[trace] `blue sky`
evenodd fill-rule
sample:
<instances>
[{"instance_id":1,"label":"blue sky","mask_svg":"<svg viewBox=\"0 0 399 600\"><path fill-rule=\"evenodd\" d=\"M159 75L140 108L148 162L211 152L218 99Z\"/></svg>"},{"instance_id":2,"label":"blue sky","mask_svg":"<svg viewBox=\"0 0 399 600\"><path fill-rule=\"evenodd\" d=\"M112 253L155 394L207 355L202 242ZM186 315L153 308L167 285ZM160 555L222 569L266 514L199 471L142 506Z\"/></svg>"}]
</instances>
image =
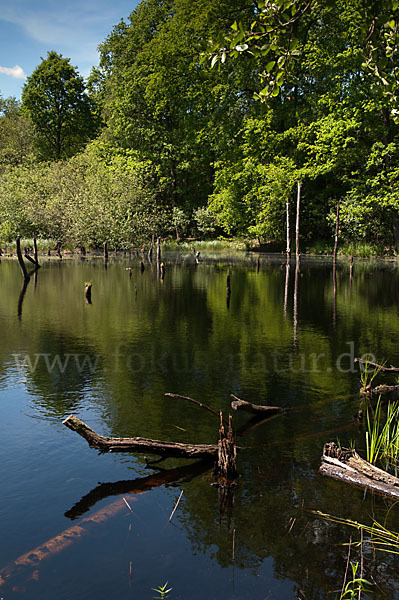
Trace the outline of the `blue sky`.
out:
<instances>
[{"instance_id":1,"label":"blue sky","mask_svg":"<svg viewBox=\"0 0 399 600\"><path fill-rule=\"evenodd\" d=\"M98 63L97 47L106 37L122 18L126 19L137 4L138 0L67 0L63 1L45 0L0 0L0 93L3 97L14 96L19 98L26 79L41 61L41 57L46 58L48 50L54 50L71 59L71 64L77 67L82 76L87 77L92 66Z\"/></svg>"}]
</instances>

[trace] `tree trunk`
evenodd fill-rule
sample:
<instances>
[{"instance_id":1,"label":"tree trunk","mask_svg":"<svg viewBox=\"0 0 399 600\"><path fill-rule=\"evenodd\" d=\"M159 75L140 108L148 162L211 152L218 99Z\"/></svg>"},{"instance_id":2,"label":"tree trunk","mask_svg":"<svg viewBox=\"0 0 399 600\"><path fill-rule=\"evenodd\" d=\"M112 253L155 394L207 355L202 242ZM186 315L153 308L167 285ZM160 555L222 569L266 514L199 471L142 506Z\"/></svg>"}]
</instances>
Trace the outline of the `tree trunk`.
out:
<instances>
[{"instance_id":1,"label":"tree trunk","mask_svg":"<svg viewBox=\"0 0 399 600\"><path fill-rule=\"evenodd\" d=\"M63 421L63 424L83 437L89 443L90 447L98 449L104 452L143 452L163 456L167 456L185 458L203 458L217 455L218 451L218 446L214 445L200 444L189 444L161 441L138 437L130 438L112 438L99 435L73 414Z\"/></svg>"},{"instance_id":2,"label":"tree trunk","mask_svg":"<svg viewBox=\"0 0 399 600\"><path fill-rule=\"evenodd\" d=\"M16 248L18 261L25 281L29 281L30 280L30 276L28 275L26 267L23 258L21 250L20 237L18 236L16 240Z\"/></svg>"}]
</instances>

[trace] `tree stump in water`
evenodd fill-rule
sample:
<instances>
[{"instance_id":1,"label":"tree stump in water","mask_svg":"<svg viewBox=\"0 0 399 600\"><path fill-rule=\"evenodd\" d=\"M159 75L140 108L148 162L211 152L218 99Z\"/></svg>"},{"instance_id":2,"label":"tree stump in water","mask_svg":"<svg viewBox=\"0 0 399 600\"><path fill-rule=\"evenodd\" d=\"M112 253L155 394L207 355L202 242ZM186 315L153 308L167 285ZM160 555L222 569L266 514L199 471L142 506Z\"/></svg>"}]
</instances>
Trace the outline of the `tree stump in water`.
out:
<instances>
[{"instance_id":1,"label":"tree stump in water","mask_svg":"<svg viewBox=\"0 0 399 600\"><path fill-rule=\"evenodd\" d=\"M92 304L92 283L88 282L86 283L85 284L85 293L86 303L88 304Z\"/></svg>"},{"instance_id":2,"label":"tree stump in water","mask_svg":"<svg viewBox=\"0 0 399 600\"><path fill-rule=\"evenodd\" d=\"M217 478L219 483L223 485L229 485L238 475L236 468L236 449L234 435L232 427L232 418L229 414L229 421L227 434L226 435L222 412L220 412L219 442L218 443L218 459L214 469L214 474Z\"/></svg>"}]
</instances>

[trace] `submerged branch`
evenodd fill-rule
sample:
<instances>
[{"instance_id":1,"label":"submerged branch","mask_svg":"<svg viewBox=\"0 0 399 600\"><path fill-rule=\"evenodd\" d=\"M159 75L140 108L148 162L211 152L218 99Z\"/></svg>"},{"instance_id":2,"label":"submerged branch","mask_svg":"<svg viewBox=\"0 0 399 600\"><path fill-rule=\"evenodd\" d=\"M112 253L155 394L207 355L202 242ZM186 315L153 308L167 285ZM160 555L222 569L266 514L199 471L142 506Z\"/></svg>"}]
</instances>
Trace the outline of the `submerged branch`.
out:
<instances>
[{"instance_id":1,"label":"submerged branch","mask_svg":"<svg viewBox=\"0 0 399 600\"><path fill-rule=\"evenodd\" d=\"M235 410L244 410L251 413L256 414L261 414L265 415L265 413L270 414L275 413L284 412L284 408L279 407L271 406L256 405L246 401L242 400L233 394L229 395L234 399L230 406Z\"/></svg>"}]
</instances>

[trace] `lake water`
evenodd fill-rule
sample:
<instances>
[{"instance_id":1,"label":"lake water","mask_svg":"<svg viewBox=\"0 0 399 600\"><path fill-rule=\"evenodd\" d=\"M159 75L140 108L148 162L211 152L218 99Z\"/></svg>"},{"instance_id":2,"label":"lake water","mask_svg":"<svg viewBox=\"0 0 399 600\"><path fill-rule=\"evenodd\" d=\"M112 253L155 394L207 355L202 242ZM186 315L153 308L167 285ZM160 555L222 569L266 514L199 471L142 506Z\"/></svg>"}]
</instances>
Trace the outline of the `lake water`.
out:
<instances>
[{"instance_id":1,"label":"lake water","mask_svg":"<svg viewBox=\"0 0 399 600\"><path fill-rule=\"evenodd\" d=\"M288 271L282 257L236 255L227 257L204 254L198 265L192 255L165 256L166 272L162 281L148 263L141 274L138 259L112 259L105 270L102 260L46 262L21 296L22 280L16 261L3 260L0 265L0 415L1 419L0 502L0 597L6 600L23 597L33 600L91 600L148 599L156 595L151 589L169 582L171 600L282 600L332 598L342 587L349 539L358 540L357 531L314 517L312 509L370 524L373 517L383 522L391 502L318 475L323 443L336 440L364 451L364 432L354 417L361 407L359 372L352 359L368 353L399 366L399 277L395 263L356 261L351 278L348 262L339 263L334 275L329 259L302 259L299 273L293 261ZM245 448L238 455L239 485L227 499L213 483L212 469L173 458L160 464L167 472L147 468L144 456L136 454L100 454L61 423L70 413L78 416L97 432L108 436L140 436L180 442L216 443L218 432L218 418L186 401L164 397L166 391L190 396L228 414L232 393L252 403L287 407L287 413L250 429L239 441ZM396 598L399 591L398 558L364 549L365 575L378 583L376 598ZM235 429L241 429L252 417L232 410ZM387 524L399 532L399 506L389 512ZM85 302L84 283L92 282L92 305ZM169 517L180 492L184 492L171 522ZM231 295L226 297L226 278L230 273ZM105 482L119 485L97 487ZM352 549L353 561L360 555Z\"/></svg>"}]
</instances>

